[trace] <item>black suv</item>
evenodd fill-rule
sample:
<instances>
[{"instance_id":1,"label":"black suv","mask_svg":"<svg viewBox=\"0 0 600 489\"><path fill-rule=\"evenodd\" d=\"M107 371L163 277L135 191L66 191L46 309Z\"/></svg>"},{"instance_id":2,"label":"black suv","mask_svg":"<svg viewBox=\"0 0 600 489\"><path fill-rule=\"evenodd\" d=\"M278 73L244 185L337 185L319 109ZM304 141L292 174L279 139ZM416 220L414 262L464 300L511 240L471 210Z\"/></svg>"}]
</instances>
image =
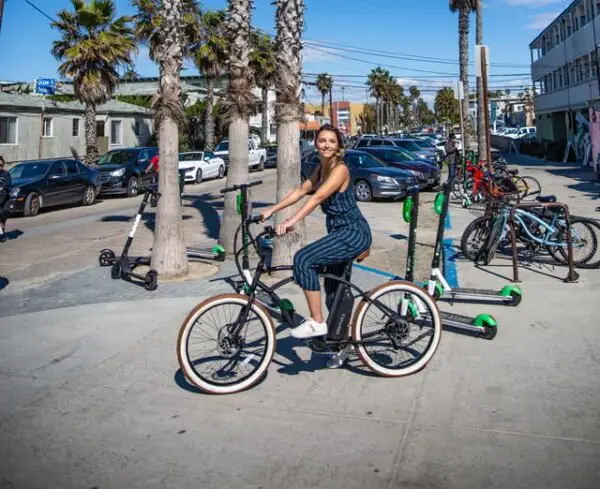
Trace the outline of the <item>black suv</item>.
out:
<instances>
[{"instance_id":1,"label":"black suv","mask_svg":"<svg viewBox=\"0 0 600 489\"><path fill-rule=\"evenodd\" d=\"M151 183L154 173L146 171L151 159L158 153L158 148L154 147L141 147L139 148L124 148L112 150L103 155L99 160L97 168L100 172L102 184L101 194L126 194L129 198L138 195L139 191Z\"/></svg>"}]
</instances>

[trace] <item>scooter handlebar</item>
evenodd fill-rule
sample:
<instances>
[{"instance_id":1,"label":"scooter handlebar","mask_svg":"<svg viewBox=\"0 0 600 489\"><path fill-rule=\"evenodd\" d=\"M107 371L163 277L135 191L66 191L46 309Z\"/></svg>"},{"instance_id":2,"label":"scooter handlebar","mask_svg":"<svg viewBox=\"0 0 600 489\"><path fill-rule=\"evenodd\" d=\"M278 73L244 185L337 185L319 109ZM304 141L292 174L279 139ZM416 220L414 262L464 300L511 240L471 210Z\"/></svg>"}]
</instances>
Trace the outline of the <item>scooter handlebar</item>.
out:
<instances>
[{"instance_id":1,"label":"scooter handlebar","mask_svg":"<svg viewBox=\"0 0 600 489\"><path fill-rule=\"evenodd\" d=\"M234 186L224 188L220 190L220 193L223 194L230 192L239 190L245 188L247 188L262 184L264 182L261 180L256 180L258 181L254 181L247 184L233 185Z\"/></svg>"}]
</instances>

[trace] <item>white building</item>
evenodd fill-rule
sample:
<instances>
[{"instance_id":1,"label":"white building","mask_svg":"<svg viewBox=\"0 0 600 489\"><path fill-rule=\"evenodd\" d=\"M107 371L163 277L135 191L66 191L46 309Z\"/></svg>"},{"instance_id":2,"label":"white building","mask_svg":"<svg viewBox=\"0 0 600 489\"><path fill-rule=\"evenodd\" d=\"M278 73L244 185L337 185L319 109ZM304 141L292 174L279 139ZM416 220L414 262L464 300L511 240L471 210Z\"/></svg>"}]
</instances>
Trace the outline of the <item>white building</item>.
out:
<instances>
[{"instance_id":1,"label":"white building","mask_svg":"<svg viewBox=\"0 0 600 489\"><path fill-rule=\"evenodd\" d=\"M597 46L600 41L600 0L575 0L554 20L540 33L530 45L532 79L537 95L535 99L536 124L538 137L553 140L569 137L576 132L576 115L579 114L588 119L588 102L599 97L599 86L597 61L598 57Z\"/></svg>"}]
</instances>

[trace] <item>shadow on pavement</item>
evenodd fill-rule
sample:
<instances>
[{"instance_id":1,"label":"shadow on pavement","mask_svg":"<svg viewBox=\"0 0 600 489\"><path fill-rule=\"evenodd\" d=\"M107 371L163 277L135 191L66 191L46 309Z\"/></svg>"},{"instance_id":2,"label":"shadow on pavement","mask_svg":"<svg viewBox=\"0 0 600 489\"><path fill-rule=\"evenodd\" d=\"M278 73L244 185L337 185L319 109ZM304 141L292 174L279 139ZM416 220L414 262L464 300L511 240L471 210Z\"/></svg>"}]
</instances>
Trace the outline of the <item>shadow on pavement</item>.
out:
<instances>
[{"instance_id":1,"label":"shadow on pavement","mask_svg":"<svg viewBox=\"0 0 600 489\"><path fill-rule=\"evenodd\" d=\"M3 236L3 240L6 241L16 239L25 233L19 229L15 229L17 230L12 230L4 233Z\"/></svg>"},{"instance_id":2,"label":"shadow on pavement","mask_svg":"<svg viewBox=\"0 0 600 489\"><path fill-rule=\"evenodd\" d=\"M0 291L4 289L8 286L10 282L8 278L4 277L0 277Z\"/></svg>"}]
</instances>

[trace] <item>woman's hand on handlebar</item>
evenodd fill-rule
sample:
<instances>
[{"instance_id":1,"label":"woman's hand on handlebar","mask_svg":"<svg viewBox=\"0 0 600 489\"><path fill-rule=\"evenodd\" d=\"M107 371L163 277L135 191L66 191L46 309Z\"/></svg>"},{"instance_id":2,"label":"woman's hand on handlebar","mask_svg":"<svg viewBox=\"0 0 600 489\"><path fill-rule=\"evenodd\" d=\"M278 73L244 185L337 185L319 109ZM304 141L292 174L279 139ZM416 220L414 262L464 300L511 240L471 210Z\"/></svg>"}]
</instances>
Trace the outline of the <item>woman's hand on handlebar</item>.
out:
<instances>
[{"instance_id":1,"label":"woman's hand on handlebar","mask_svg":"<svg viewBox=\"0 0 600 489\"><path fill-rule=\"evenodd\" d=\"M285 221L279 224L275 227L275 231L276 235L281 236L286 234L294 230L294 226L289 220L285 220Z\"/></svg>"},{"instance_id":2,"label":"woman's hand on handlebar","mask_svg":"<svg viewBox=\"0 0 600 489\"><path fill-rule=\"evenodd\" d=\"M260 215L261 219L263 222L269 219L274 213L272 206L262 211Z\"/></svg>"}]
</instances>

